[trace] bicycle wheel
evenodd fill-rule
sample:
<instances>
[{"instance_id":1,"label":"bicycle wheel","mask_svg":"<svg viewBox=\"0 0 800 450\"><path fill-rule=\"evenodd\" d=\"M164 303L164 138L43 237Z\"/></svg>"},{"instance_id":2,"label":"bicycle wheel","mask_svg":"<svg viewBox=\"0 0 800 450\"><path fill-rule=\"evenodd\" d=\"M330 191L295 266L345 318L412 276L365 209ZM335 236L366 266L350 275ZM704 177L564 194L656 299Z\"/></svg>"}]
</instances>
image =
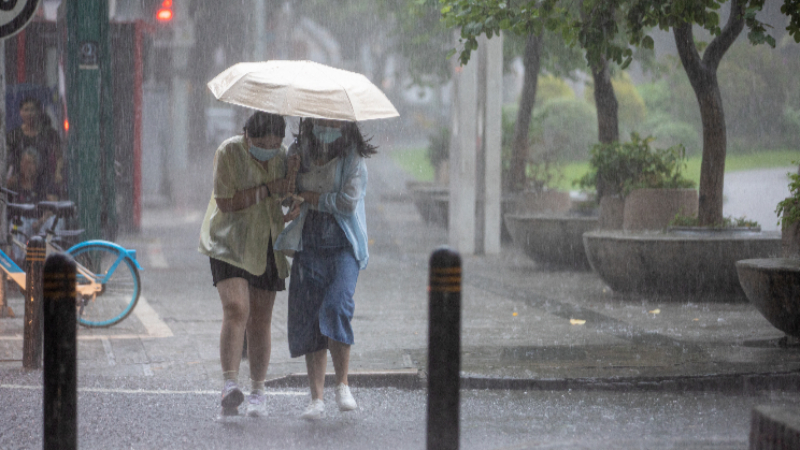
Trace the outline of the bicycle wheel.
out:
<instances>
[{"instance_id":1,"label":"bicycle wheel","mask_svg":"<svg viewBox=\"0 0 800 450\"><path fill-rule=\"evenodd\" d=\"M97 243L70 251L70 255L81 265L93 274L95 282L102 284L102 290L94 296L82 296L78 293L77 317L80 324L87 327L108 327L118 323L123 320L132 312L138 301L141 288L138 270L129 257L115 248ZM77 276L77 285L89 284L90 280L79 272Z\"/></svg>"}]
</instances>

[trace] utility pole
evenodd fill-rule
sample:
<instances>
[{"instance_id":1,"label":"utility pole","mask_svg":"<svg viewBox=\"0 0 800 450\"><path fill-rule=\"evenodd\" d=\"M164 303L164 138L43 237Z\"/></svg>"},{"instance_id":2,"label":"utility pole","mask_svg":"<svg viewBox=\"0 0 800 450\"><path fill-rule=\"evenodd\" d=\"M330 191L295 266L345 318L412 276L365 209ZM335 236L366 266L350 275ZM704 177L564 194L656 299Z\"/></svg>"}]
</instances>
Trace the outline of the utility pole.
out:
<instances>
[{"instance_id":1,"label":"utility pole","mask_svg":"<svg viewBox=\"0 0 800 450\"><path fill-rule=\"evenodd\" d=\"M170 194L173 204L181 208L186 207L188 193L186 187L188 161L189 123L189 103L190 81L188 74L190 48L195 45L194 24L189 17L189 0L174 2L175 17L173 21L173 30L171 46L172 64L171 97L171 122L172 126L171 135L171 146L167 155L169 166Z\"/></svg>"},{"instance_id":2,"label":"utility pole","mask_svg":"<svg viewBox=\"0 0 800 450\"><path fill-rule=\"evenodd\" d=\"M5 94L6 90L5 39L23 30L30 22L39 9L41 0L26 0L17 2L0 1L0 92ZM1 101L0 106L0 153L0 182L2 186L6 185L7 164L6 129L6 120L7 114L5 101ZM7 317L14 317L13 311L6 305L6 275L0 275L0 318ZM6 219L6 209L4 203L0 203L0 229L6 230L8 226ZM3 243L3 249L8 250L8 245Z\"/></svg>"},{"instance_id":3,"label":"utility pole","mask_svg":"<svg viewBox=\"0 0 800 450\"><path fill-rule=\"evenodd\" d=\"M95 239L116 231L115 176L114 168L113 117L108 1L104 0L66 1L67 41L67 113L70 126L68 137L67 158L69 169L69 196L77 204L79 226L84 229L86 239Z\"/></svg>"},{"instance_id":4,"label":"utility pole","mask_svg":"<svg viewBox=\"0 0 800 450\"><path fill-rule=\"evenodd\" d=\"M10 317L14 317L13 311L7 304L7 280L5 274L0 277L0 318ZM5 50L5 40L0 38L0 92L6 93ZM6 139L0 139L0 181L4 187L6 184L5 174L7 173L6 166L7 156ZM0 102L0 136L6 136L6 114L5 101ZM6 218L6 208L4 202L0 202L0 229L7 230L8 226ZM8 245L3 244L3 251L9 251Z\"/></svg>"}]
</instances>

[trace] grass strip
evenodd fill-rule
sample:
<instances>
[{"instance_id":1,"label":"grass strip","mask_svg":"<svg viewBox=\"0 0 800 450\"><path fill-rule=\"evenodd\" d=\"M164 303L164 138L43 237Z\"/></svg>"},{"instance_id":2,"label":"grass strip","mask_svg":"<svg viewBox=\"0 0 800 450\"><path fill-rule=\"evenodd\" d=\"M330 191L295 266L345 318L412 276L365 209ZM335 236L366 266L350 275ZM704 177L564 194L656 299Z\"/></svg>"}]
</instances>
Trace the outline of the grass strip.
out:
<instances>
[{"instance_id":1,"label":"grass strip","mask_svg":"<svg viewBox=\"0 0 800 450\"><path fill-rule=\"evenodd\" d=\"M795 167L800 160L800 150L783 149L779 150L766 150L745 154L727 155L725 173L738 171L784 167L788 168ZM418 181L433 181L435 172L428 159L426 148L396 149L389 154L393 160L414 179ZM576 190L571 181L582 177L589 169L588 161L569 162L562 166L563 176L554 188L565 190ZM685 173L688 178L694 180L699 186L701 158L699 155L688 159Z\"/></svg>"}]
</instances>

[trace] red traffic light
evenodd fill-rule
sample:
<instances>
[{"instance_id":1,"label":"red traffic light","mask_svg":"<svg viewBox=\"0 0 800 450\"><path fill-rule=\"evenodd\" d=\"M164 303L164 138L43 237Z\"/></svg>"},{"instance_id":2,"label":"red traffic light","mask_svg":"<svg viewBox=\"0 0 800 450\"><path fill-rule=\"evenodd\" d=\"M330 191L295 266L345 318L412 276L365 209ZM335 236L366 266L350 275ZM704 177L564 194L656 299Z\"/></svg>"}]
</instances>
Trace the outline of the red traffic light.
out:
<instances>
[{"instance_id":1,"label":"red traffic light","mask_svg":"<svg viewBox=\"0 0 800 450\"><path fill-rule=\"evenodd\" d=\"M164 23L169 22L173 19L172 0L162 0L161 7L157 10L156 15L157 21Z\"/></svg>"}]
</instances>

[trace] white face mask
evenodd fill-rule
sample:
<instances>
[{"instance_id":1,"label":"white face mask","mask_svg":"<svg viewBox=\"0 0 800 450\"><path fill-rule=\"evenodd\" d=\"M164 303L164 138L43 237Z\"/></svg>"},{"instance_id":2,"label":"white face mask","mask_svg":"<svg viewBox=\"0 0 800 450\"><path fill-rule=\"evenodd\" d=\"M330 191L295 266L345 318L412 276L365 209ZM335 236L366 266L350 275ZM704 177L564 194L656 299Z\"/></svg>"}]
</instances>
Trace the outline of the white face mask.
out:
<instances>
[{"instance_id":1,"label":"white face mask","mask_svg":"<svg viewBox=\"0 0 800 450\"><path fill-rule=\"evenodd\" d=\"M313 130L314 136L321 142L325 144L329 144L333 142L342 136L341 129L336 127L328 127L319 125L315 125Z\"/></svg>"},{"instance_id":2,"label":"white face mask","mask_svg":"<svg viewBox=\"0 0 800 450\"><path fill-rule=\"evenodd\" d=\"M250 144L249 149L250 154L256 159L261 162L264 162L269 160L276 156L280 148L270 149L265 149L251 145Z\"/></svg>"}]
</instances>

